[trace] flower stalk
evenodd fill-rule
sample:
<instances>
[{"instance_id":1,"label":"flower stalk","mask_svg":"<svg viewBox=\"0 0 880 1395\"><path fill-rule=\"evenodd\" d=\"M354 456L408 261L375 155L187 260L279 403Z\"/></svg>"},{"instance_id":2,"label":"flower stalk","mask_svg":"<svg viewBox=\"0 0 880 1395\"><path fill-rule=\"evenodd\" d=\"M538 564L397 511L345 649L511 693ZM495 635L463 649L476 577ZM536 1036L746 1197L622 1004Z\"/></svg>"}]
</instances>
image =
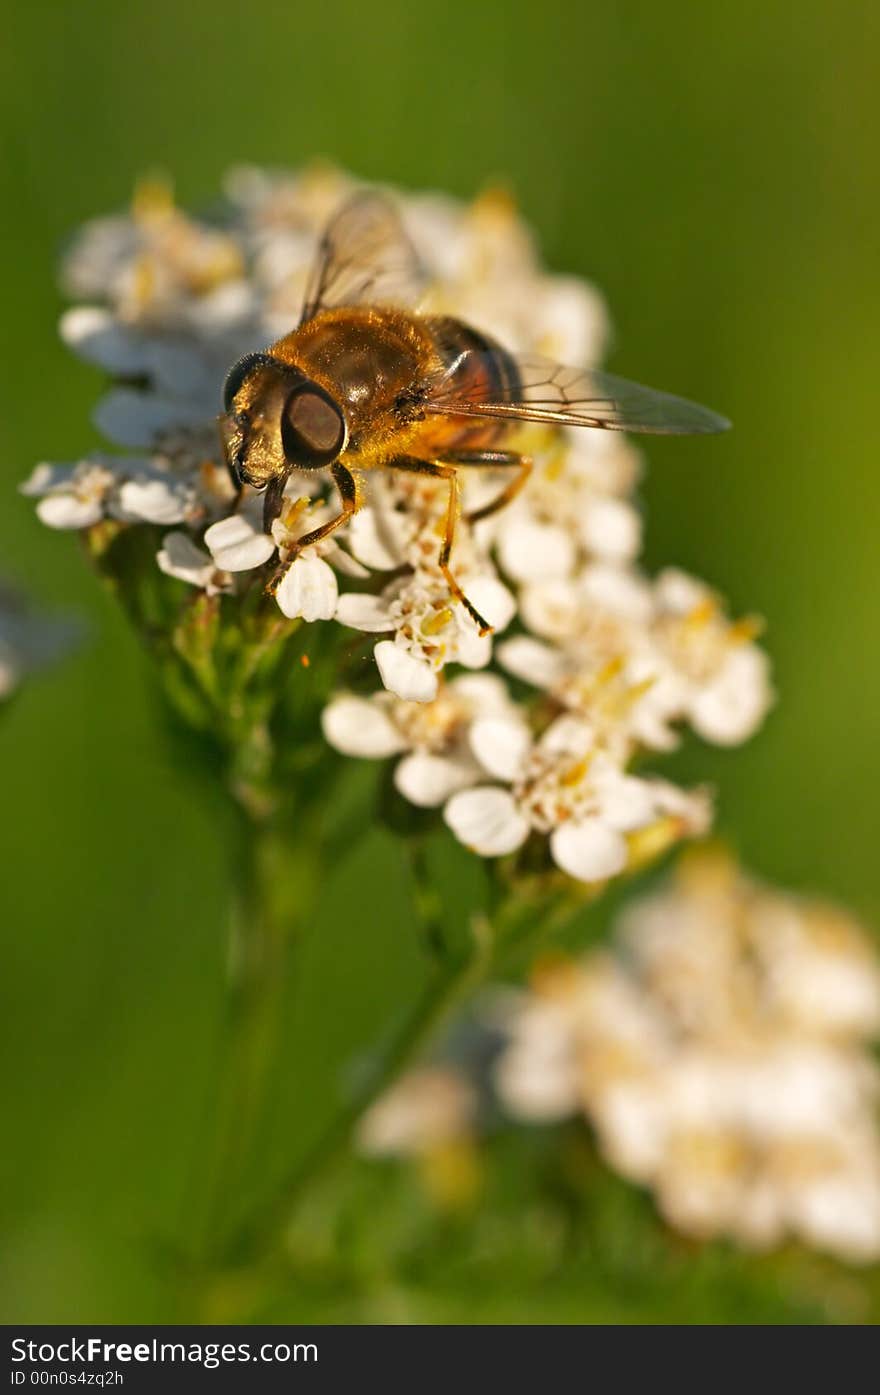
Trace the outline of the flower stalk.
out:
<instances>
[{"instance_id":1,"label":"flower stalk","mask_svg":"<svg viewBox=\"0 0 880 1395\"><path fill-rule=\"evenodd\" d=\"M431 968L418 998L388 1042L376 1052L372 1066L312 1146L280 1182L269 1199L246 1217L219 1260L217 1279L230 1272L257 1277L285 1258L289 1228L312 1183L343 1157L370 1108L416 1062L460 1006L484 984L503 971L510 955L523 955L572 919L585 904L583 891L573 897L569 886L556 895L530 896L504 890L501 879L492 878L489 901L496 903L492 913L476 912L471 919L467 941L454 947L447 942L430 881L419 885L425 864L419 849L412 860L420 870L414 877L414 912L421 937L431 957Z\"/></svg>"},{"instance_id":2,"label":"flower stalk","mask_svg":"<svg viewBox=\"0 0 880 1395\"><path fill-rule=\"evenodd\" d=\"M209 1177L205 1183L195 1251L209 1268L223 1248L242 1196L255 1172L256 1144L267 1108L272 1075L277 1059L282 1008L295 970L297 952L310 921L321 879L320 846L297 835L291 818L281 828L273 821L258 821L242 812L236 830L236 886L228 948L226 1002L220 1036L212 1141L208 1147Z\"/></svg>"}]
</instances>

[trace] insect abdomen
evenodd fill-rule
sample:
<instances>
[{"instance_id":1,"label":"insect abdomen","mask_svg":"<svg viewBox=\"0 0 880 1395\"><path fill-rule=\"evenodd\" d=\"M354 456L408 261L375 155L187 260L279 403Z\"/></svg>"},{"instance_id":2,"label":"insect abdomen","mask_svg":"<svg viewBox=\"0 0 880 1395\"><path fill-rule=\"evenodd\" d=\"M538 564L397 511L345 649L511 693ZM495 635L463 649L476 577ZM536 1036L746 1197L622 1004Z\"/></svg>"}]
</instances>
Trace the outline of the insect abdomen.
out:
<instances>
[{"instance_id":1,"label":"insect abdomen","mask_svg":"<svg viewBox=\"0 0 880 1395\"><path fill-rule=\"evenodd\" d=\"M467 324L452 317L437 316L426 319L444 375L444 394L453 400L516 400L520 389L520 378L514 358L494 340ZM421 430L423 450L441 457L445 449L466 450L482 450L497 446L510 430L510 424L505 421L451 416L446 418L438 416L425 422Z\"/></svg>"},{"instance_id":2,"label":"insect abdomen","mask_svg":"<svg viewBox=\"0 0 880 1395\"><path fill-rule=\"evenodd\" d=\"M521 385L515 359L495 340L454 317L429 317L428 323L434 338L437 351L445 367L450 370L449 385L451 393L466 400L470 394L478 394L488 400L516 400Z\"/></svg>"}]
</instances>

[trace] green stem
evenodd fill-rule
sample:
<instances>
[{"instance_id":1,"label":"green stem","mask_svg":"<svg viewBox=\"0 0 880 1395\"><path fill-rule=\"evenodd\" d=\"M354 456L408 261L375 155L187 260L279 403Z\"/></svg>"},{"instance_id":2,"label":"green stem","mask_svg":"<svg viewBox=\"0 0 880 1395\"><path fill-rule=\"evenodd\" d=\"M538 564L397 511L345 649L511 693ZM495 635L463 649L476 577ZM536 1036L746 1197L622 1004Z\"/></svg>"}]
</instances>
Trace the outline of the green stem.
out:
<instances>
[{"instance_id":1,"label":"green stem","mask_svg":"<svg viewBox=\"0 0 880 1395\"><path fill-rule=\"evenodd\" d=\"M210 1214L209 1259L202 1271L201 1311L211 1312L211 1286L230 1270L256 1278L283 1258L289 1224L310 1185L325 1172L350 1145L358 1124L370 1107L416 1059L433 1033L487 978L507 952L523 939L538 939L546 922L557 924L572 913L566 898L547 897L543 905L495 885L493 916L474 915L466 945L445 942L437 894L426 881L427 871L418 854L413 863L417 917L434 964L418 1001L372 1069L315 1142L281 1180L269 1201L251 1211L238 1226L223 1212L244 1173L274 1051L274 1034L282 963L286 957L289 919L261 921L269 903L261 874L245 927L246 935L242 980L232 998L232 1021L221 1137ZM289 867L285 876L269 879L269 885L289 884ZM283 844L288 863L296 843Z\"/></svg>"},{"instance_id":2,"label":"green stem","mask_svg":"<svg viewBox=\"0 0 880 1395\"><path fill-rule=\"evenodd\" d=\"M488 924L481 916L474 921L473 951L469 957L446 963L432 973L415 1007L367 1080L329 1124L327 1130L281 1182L270 1202L250 1217L230 1258L235 1262L262 1263L283 1249L287 1224L307 1188L350 1144L355 1128L371 1105L419 1054L429 1038L460 1002L485 979L493 958L494 941Z\"/></svg>"},{"instance_id":3,"label":"green stem","mask_svg":"<svg viewBox=\"0 0 880 1395\"><path fill-rule=\"evenodd\" d=\"M310 909L317 873L314 848L302 849L299 841L285 838L282 828L241 815L236 832L239 871L229 951L226 1005L216 1077L217 1087L207 1175L201 1181L197 1207L197 1265L207 1278L235 1226L235 1213L248 1182L255 1145L265 1111L270 1078L276 1060L281 1011L296 945Z\"/></svg>"}]
</instances>

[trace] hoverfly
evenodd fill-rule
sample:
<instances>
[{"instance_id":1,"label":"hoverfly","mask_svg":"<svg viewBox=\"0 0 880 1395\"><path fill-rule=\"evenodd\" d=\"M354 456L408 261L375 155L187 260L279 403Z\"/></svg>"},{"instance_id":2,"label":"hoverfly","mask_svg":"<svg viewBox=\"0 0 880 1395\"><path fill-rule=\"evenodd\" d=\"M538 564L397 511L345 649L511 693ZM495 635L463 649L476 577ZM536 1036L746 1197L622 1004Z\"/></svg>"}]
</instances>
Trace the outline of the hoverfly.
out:
<instances>
[{"instance_id":1,"label":"hoverfly","mask_svg":"<svg viewBox=\"0 0 880 1395\"><path fill-rule=\"evenodd\" d=\"M247 354L230 369L225 384L221 433L233 482L265 491L264 526L267 532L280 511L285 487L291 472L329 469L340 496L341 513L300 538L266 589L273 594L300 550L327 537L351 518L361 504L360 472L380 468L432 476L448 483L448 499L438 563L453 597L465 607L484 634L491 628L463 593L450 566L459 511L459 469L470 467L507 467L517 472L490 503L466 516L472 523L509 504L526 482L532 461L504 445L512 427L520 421L664 434L720 432L730 424L705 407L601 372L566 368L538 358L514 356L486 334L448 315L421 314L398 306L415 303L423 277L418 259L392 204L374 192L357 194L333 216L321 238L299 325L264 351Z\"/></svg>"}]
</instances>

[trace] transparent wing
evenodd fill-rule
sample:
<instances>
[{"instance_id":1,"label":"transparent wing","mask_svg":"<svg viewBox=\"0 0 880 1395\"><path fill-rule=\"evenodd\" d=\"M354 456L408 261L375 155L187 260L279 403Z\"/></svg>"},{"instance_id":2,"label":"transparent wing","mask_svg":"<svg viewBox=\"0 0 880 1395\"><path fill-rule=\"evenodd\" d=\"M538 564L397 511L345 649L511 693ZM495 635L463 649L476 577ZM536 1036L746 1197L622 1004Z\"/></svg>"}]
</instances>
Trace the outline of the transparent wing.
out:
<instances>
[{"instance_id":1,"label":"transparent wing","mask_svg":"<svg viewBox=\"0 0 880 1395\"><path fill-rule=\"evenodd\" d=\"M303 324L325 308L374 302L412 304L419 296L426 278L414 248L403 228L400 218L392 202L382 194L366 191L355 195L334 214L321 237L315 262L308 281L301 319Z\"/></svg>"},{"instance_id":2,"label":"transparent wing","mask_svg":"<svg viewBox=\"0 0 880 1395\"><path fill-rule=\"evenodd\" d=\"M714 411L691 401L629 381L596 369L573 369L539 358L511 356L500 350L468 350L429 386L423 410L441 415L486 417L656 434L700 434L725 431L731 423ZM499 356L507 370L498 374ZM506 381L506 386L499 390L498 381Z\"/></svg>"}]
</instances>

